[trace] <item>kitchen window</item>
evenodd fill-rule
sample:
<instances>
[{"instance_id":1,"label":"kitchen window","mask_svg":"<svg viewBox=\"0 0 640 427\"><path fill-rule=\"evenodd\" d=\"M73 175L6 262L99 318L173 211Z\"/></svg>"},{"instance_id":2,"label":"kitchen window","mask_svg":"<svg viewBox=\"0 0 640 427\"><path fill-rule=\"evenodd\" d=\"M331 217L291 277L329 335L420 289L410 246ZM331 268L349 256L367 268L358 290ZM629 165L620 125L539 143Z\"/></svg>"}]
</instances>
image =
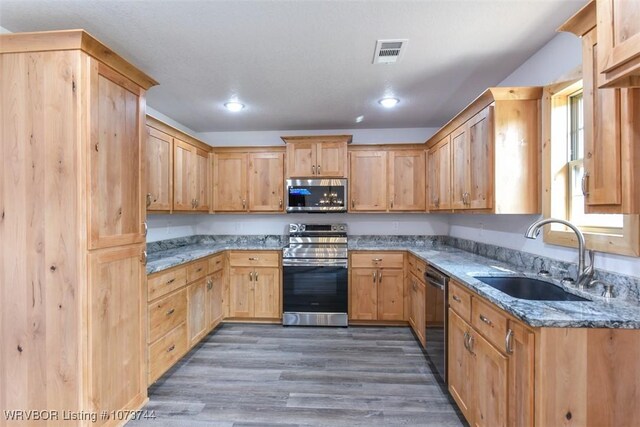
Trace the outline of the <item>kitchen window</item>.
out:
<instances>
[{"instance_id":1,"label":"kitchen window","mask_svg":"<svg viewBox=\"0 0 640 427\"><path fill-rule=\"evenodd\" d=\"M542 111L543 141L549 141L543 147L542 171L543 175L543 216L568 220L577 225L585 235L588 247L598 251L639 256L638 240L632 236L638 235L638 224L637 215L603 214L591 214L585 212L585 200L583 189L585 145L585 129L584 98L581 79L572 82L556 84L546 87L543 98ZM544 242L564 246L577 246L576 237L563 226L555 225L545 228Z\"/></svg>"}]
</instances>

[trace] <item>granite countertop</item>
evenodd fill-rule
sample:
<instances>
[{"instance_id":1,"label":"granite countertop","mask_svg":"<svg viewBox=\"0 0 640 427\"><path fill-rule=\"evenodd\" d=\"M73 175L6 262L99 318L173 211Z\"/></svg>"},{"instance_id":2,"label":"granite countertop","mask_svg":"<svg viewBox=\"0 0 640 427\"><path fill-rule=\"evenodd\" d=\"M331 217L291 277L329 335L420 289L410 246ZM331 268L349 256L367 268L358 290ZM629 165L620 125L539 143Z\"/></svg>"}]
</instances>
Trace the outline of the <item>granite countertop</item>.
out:
<instances>
[{"instance_id":1,"label":"granite countertop","mask_svg":"<svg viewBox=\"0 0 640 427\"><path fill-rule=\"evenodd\" d=\"M541 278L530 272L519 270L508 264L448 246L436 244L431 247L417 248L411 245L370 245L366 244L350 245L350 250L405 250L422 259L465 286L532 327L579 327L640 329L640 305L629 301L608 301L594 293L580 290L562 285L559 281ZM551 282L571 293L586 298L592 301L537 301L514 298L474 278L474 276L504 276L506 275L527 276Z\"/></svg>"},{"instance_id":2,"label":"granite countertop","mask_svg":"<svg viewBox=\"0 0 640 427\"><path fill-rule=\"evenodd\" d=\"M599 291L591 292L582 291L562 285L558 280L542 279L553 283L571 293L587 298L592 301L534 301L514 298L478 280L474 276L518 275L539 278L532 271L522 268L517 268L511 264L478 255L435 241L412 241L388 242L354 239L349 244L349 250L400 250L407 251L437 268L460 283L532 327L576 327L640 329L640 302L618 299L607 301L601 297ZM227 250L280 250L284 247L283 239L273 236L265 238L241 238L226 241L210 240L199 240L176 246L152 244L149 250L147 265L147 275Z\"/></svg>"}]
</instances>

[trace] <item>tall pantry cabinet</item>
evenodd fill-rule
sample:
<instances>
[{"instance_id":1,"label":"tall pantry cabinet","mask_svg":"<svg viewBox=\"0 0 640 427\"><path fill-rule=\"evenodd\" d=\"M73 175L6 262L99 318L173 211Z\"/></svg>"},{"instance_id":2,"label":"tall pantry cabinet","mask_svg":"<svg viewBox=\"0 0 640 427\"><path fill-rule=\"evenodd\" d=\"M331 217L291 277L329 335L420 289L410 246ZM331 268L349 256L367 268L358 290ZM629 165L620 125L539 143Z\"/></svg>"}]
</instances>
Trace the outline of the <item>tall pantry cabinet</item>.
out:
<instances>
[{"instance_id":1,"label":"tall pantry cabinet","mask_svg":"<svg viewBox=\"0 0 640 427\"><path fill-rule=\"evenodd\" d=\"M145 247L144 143L145 91L157 83L82 30L0 35L1 138L0 147L0 299L3 305L0 315L0 409L60 410L60 420L32 421L38 425L122 425L124 421L110 411L138 409L146 402L145 353L146 300ZM108 414L96 420L63 420L63 412Z\"/></svg>"}]
</instances>

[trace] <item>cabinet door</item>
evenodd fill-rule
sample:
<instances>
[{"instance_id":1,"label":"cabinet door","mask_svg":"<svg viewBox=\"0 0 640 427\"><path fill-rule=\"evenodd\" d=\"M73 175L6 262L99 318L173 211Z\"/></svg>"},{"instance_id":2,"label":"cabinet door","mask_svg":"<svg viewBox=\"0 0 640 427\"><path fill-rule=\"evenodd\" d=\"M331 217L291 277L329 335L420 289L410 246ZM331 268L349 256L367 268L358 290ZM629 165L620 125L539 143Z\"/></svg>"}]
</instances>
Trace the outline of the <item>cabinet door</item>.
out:
<instances>
[{"instance_id":1,"label":"cabinet door","mask_svg":"<svg viewBox=\"0 0 640 427\"><path fill-rule=\"evenodd\" d=\"M467 190L468 193L466 203L467 207L473 209L489 209L493 207L493 181L494 177L493 170L493 107L489 106L478 113L466 123L469 152L469 161L470 165L468 170L469 178Z\"/></svg>"},{"instance_id":2,"label":"cabinet door","mask_svg":"<svg viewBox=\"0 0 640 427\"><path fill-rule=\"evenodd\" d=\"M440 187L439 178L439 171L440 165L438 148L433 148L427 151L427 171L428 175L427 184L428 191L427 198L428 201L427 206L430 211L434 211L439 209L439 199L438 201Z\"/></svg>"},{"instance_id":3,"label":"cabinet door","mask_svg":"<svg viewBox=\"0 0 640 427\"><path fill-rule=\"evenodd\" d=\"M349 207L349 211L387 211L387 185L386 181L387 171L386 151L352 151L350 154L350 177L349 188L351 203Z\"/></svg>"},{"instance_id":4,"label":"cabinet door","mask_svg":"<svg viewBox=\"0 0 640 427\"><path fill-rule=\"evenodd\" d=\"M211 195L210 186L210 164L209 153L203 150L195 149L194 154L195 164L196 170L194 175L195 179L194 188L195 210L199 211L208 212L210 208L210 193Z\"/></svg>"},{"instance_id":5,"label":"cabinet door","mask_svg":"<svg viewBox=\"0 0 640 427\"><path fill-rule=\"evenodd\" d=\"M447 210L451 208L451 140L449 135L429 150L428 155L429 162L428 169L429 177L428 181L429 195L429 210Z\"/></svg>"},{"instance_id":6,"label":"cabinet door","mask_svg":"<svg viewBox=\"0 0 640 427\"><path fill-rule=\"evenodd\" d=\"M93 249L145 242L144 222L146 217L145 177L144 170L145 163L144 146L144 90L108 67L91 59L91 70L89 75L91 90L90 107L91 123L90 138L91 144L88 150L89 164L89 185L87 197L89 208L89 248Z\"/></svg>"},{"instance_id":7,"label":"cabinet door","mask_svg":"<svg viewBox=\"0 0 640 427\"><path fill-rule=\"evenodd\" d=\"M316 175L316 143L310 142L297 142L293 143L287 143L287 177L291 178L312 177Z\"/></svg>"},{"instance_id":8,"label":"cabinet door","mask_svg":"<svg viewBox=\"0 0 640 427\"><path fill-rule=\"evenodd\" d=\"M451 136L451 148L452 152L451 157L451 208L456 209L466 209L466 193L468 192L469 184L470 158L467 129L465 125L462 125L453 132Z\"/></svg>"},{"instance_id":9,"label":"cabinet door","mask_svg":"<svg viewBox=\"0 0 640 427\"><path fill-rule=\"evenodd\" d=\"M193 192L194 175L196 166L194 151L194 147L180 140L174 138L174 172L173 177L174 187L173 198L173 207L174 211L191 211L195 208L193 202L195 198Z\"/></svg>"},{"instance_id":10,"label":"cabinet door","mask_svg":"<svg viewBox=\"0 0 640 427\"><path fill-rule=\"evenodd\" d=\"M214 174L214 210L221 212L242 212L248 210L247 195L247 153L216 153L214 157L213 176Z\"/></svg>"},{"instance_id":11,"label":"cabinet door","mask_svg":"<svg viewBox=\"0 0 640 427\"><path fill-rule=\"evenodd\" d=\"M146 300L145 296L146 278L145 268L142 260L144 248L144 244L124 247L94 251L89 255L89 280L86 294L88 311L87 316L90 321L88 326L89 342L93 343L88 348L88 357L91 368L88 372L89 378L91 411L111 410L115 408L124 408L137 397L142 399L146 398L146 366L145 362L146 346Z\"/></svg>"},{"instance_id":12,"label":"cabinet door","mask_svg":"<svg viewBox=\"0 0 640 427\"><path fill-rule=\"evenodd\" d=\"M377 319L380 320L404 320L404 271L401 269L379 269L378 272Z\"/></svg>"},{"instance_id":13,"label":"cabinet door","mask_svg":"<svg viewBox=\"0 0 640 427\"><path fill-rule=\"evenodd\" d=\"M349 293L349 301L350 309L349 318L353 320L376 320L377 316L377 269L363 268L353 268L350 272L351 277Z\"/></svg>"},{"instance_id":14,"label":"cabinet door","mask_svg":"<svg viewBox=\"0 0 640 427\"><path fill-rule=\"evenodd\" d=\"M253 279L254 305L254 318L281 318L280 297L280 291L281 287L280 280L280 268L255 268Z\"/></svg>"},{"instance_id":15,"label":"cabinet door","mask_svg":"<svg viewBox=\"0 0 640 427\"><path fill-rule=\"evenodd\" d=\"M601 53L598 59L598 72L603 74L604 79L600 83L620 87L640 86L640 3L636 0L598 0L596 14L598 19L597 32L597 37L601 45Z\"/></svg>"},{"instance_id":16,"label":"cabinet door","mask_svg":"<svg viewBox=\"0 0 640 427\"><path fill-rule=\"evenodd\" d=\"M169 211L172 209L173 197L173 192L172 185L173 181L172 172L173 152L172 145L172 138L168 135L148 126L147 128L146 153L146 173L147 179L146 202L148 211Z\"/></svg>"},{"instance_id":17,"label":"cabinet door","mask_svg":"<svg viewBox=\"0 0 640 427\"><path fill-rule=\"evenodd\" d=\"M343 178L346 177L347 161L347 146L346 142L318 142L316 145L316 176L323 177Z\"/></svg>"},{"instance_id":18,"label":"cabinet door","mask_svg":"<svg viewBox=\"0 0 640 427\"><path fill-rule=\"evenodd\" d=\"M426 285L422 282L420 280L416 280L416 292L414 297L415 304L414 308L415 312L415 331L418 338L423 347L427 346L426 345L426 309L425 305L426 301Z\"/></svg>"},{"instance_id":19,"label":"cabinet door","mask_svg":"<svg viewBox=\"0 0 640 427\"><path fill-rule=\"evenodd\" d=\"M254 317L253 275L254 270L250 267L232 267L229 271L229 316L233 318L250 318Z\"/></svg>"},{"instance_id":20,"label":"cabinet door","mask_svg":"<svg viewBox=\"0 0 640 427\"><path fill-rule=\"evenodd\" d=\"M412 274L409 274L408 281L409 282L407 290L409 299L409 305L408 303L409 312L407 317L409 323L411 327L415 332L416 328L415 317L416 312L415 307L416 294L417 290L416 279Z\"/></svg>"},{"instance_id":21,"label":"cabinet door","mask_svg":"<svg viewBox=\"0 0 640 427\"><path fill-rule=\"evenodd\" d=\"M207 311L207 328L211 329L218 325L222 321L223 317L223 271L221 270L208 277L207 282L206 313Z\"/></svg>"},{"instance_id":22,"label":"cabinet door","mask_svg":"<svg viewBox=\"0 0 640 427\"><path fill-rule=\"evenodd\" d=\"M508 394L509 398L508 403L508 425L522 427L534 427L534 333L518 322L509 319L510 342L509 347L506 351L509 352L508 363Z\"/></svg>"},{"instance_id":23,"label":"cabinet door","mask_svg":"<svg viewBox=\"0 0 640 427\"><path fill-rule=\"evenodd\" d=\"M190 347L194 345L208 332L207 316L206 314L207 296L207 278L203 278L198 281L188 286L188 330Z\"/></svg>"},{"instance_id":24,"label":"cabinet door","mask_svg":"<svg viewBox=\"0 0 640 427\"><path fill-rule=\"evenodd\" d=\"M399 150L388 152L389 162L388 178L389 198L389 210L394 211L426 211L426 206L425 198L426 196L426 189L425 180L426 176L425 165L425 152L422 150Z\"/></svg>"},{"instance_id":25,"label":"cabinet door","mask_svg":"<svg viewBox=\"0 0 640 427\"><path fill-rule=\"evenodd\" d=\"M584 131L584 166L585 212L590 213L606 213L621 212L621 191L622 183L621 178L620 89L598 89L599 74L597 68L598 46L595 29L583 36L583 101L585 122Z\"/></svg>"},{"instance_id":26,"label":"cabinet door","mask_svg":"<svg viewBox=\"0 0 640 427\"><path fill-rule=\"evenodd\" d=\"M507 427L507 406L509 398L507 392L507 358L496 349L478 333L474 331L469 345L474 355L475 360L474 367L474 401L475 413L473 417L473 425L479 427Z\"/></svg>"},{"instance_id":27,"label":"cabinet door","mask_svg":"<svg viewBox=\"0 0 640 427\"><path fill-rule=\"evenodd\" d=\"M474 380L473 361L473 357L467 348L466 343L471 330L470 326L452 310L449 308L448 323L448 340L447 344L448 358L448 371L449 391L463 414L469 423L473 425L473 386Z\"/></svg>"},{"instance_id":28,"label":"cabinet door","mask_svg":"<svg viewBox=\"0 0 640 427\"><path fill-rule=\"evenodd\" d=\"M283 212L283 202L284 172L284 153L253 153L249 155L249 210L260 212Z\"/></svg>"}]
</instances>

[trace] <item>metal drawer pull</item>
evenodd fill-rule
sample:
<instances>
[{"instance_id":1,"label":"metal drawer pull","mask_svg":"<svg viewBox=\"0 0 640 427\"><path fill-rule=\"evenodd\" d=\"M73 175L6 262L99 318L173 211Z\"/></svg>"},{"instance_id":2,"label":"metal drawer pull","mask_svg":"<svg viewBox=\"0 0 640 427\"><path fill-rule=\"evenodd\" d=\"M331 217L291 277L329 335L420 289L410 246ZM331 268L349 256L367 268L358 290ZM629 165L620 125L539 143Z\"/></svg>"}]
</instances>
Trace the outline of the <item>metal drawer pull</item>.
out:
<instances>
[{"instance_id":1,"label":"metal drawer pull","mask_svg":"<svg viewBox=\"0 0 640 427\"><path fill-rule=\"evenodd\" d=\"M201 267L197 269L196 272L201 272L202 271L202 267Z\"/></svg>"},{"instance_id":2,"label":"metal drawer pull","mask_svg":"<svg viewBox=\"0 0 640 427\"><path fill-rule=\"evenodd\" d=\"M375 258L373 259L372 260L372 261L377 262L384 260L381 258Z\"/></svg>"},{"instance_id":3,"label":"metal drawer pull","mask_svg":"<svg viewBox=\"0 0 640 427\"><path fill-rule=\"evenodd\" d=\"M507 354L511 354L513 353L512 342L513 335L513 331L512 329L508 329L505 339L505 349Z\"/></svg>"},{"instance_id":4,"label":"metal drawer pull","mask_svg":"<svg viewBox=\"0 0 640 427\"><path fill-rule=\"evenodd\" d=\"M174 350L175 349L175 345L171 345L167 350L167 352L170 352Z\"/></svg>"},{"instance_id":5,"label":"metal drawer pull","mask_svg":"<svg viewBox=\"0 0 640 427\"><path fill-rule=\"evenodd\" d=\"M175 280L175 278L173 278L169 280L165 283L168 285L174 282Z\"/></svg>"},{"instance_id":6,"label":"metal drawer pull","mask_svg":"<svg viewBox=\"0 0 640 427\"><path fill-rule=\"evenodd\" d=\"M452 297L453 300L459 303L461 303L462 302L460 298L457 295L453 294Z\"/></svg>"},{"instance_id":7,"label":"metal drawer pull","mask_svg":"<svg viewBox=\"0 0 640 427\"><path fill-rule=\"evenodd\" d=\"M166 313L167 317L168 316L172 315L175 311L175 309L173 308L169 310Z\"/></svg>"},{"instance_id":8,"label":"metal drawer pull","mask_svg":"<svg viewBox=\"0 0 640 427\"><path fill-rule=\"evenodd\" d=\"M254 257L250 257L249 260L252 261L256 261L260 258Z\"/></svg>"},{"instance_id":9,"label":"metal drawer pull","mask_svg":"<svg viewBox=\"0 0 640 427\"><path fill-rule=\"evenodd\" d=\"M492 321L485 316L481 314L479 316L480 320L489 325L493 325Z\"/></svg>"}]
</instances>

